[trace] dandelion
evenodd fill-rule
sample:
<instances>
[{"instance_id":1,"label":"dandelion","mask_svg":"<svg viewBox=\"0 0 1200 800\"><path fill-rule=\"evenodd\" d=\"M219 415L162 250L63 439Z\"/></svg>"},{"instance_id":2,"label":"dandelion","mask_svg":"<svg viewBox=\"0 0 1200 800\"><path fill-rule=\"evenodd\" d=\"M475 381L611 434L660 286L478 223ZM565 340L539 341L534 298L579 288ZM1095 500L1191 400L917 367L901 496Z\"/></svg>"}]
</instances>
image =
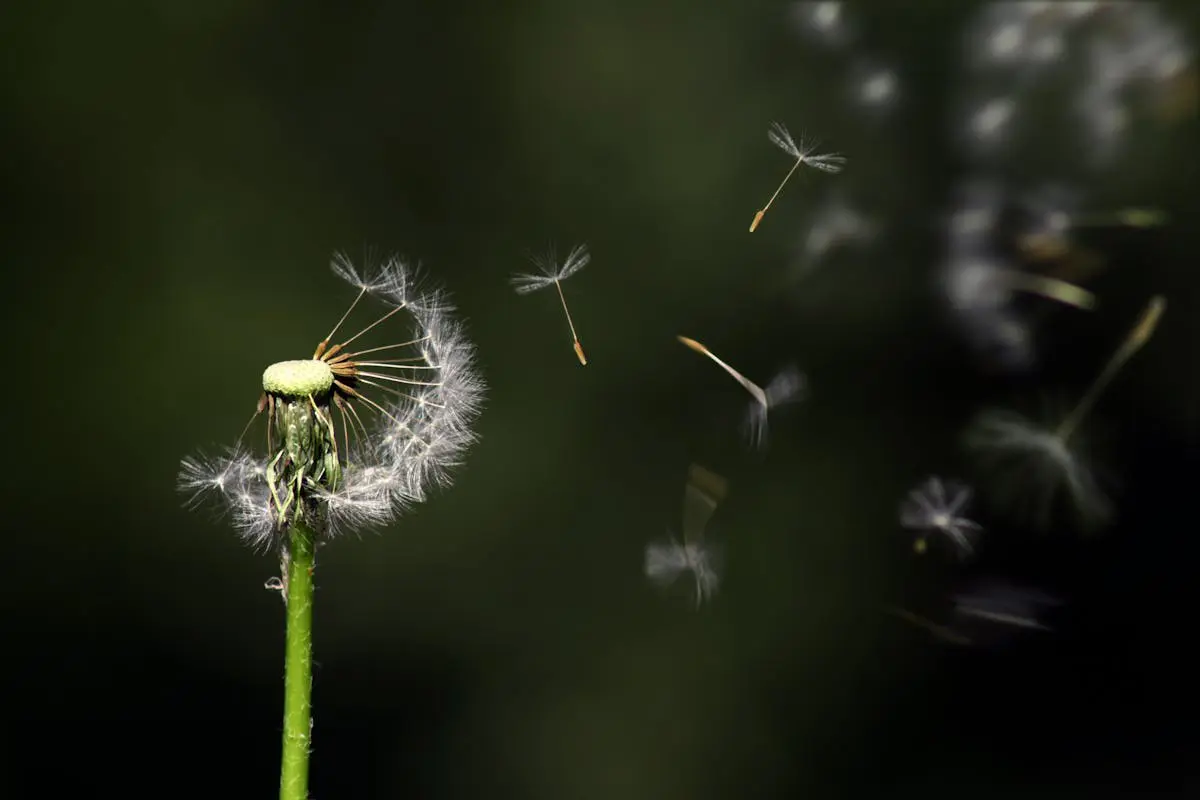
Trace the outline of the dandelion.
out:
<instances>
[{"instance_id":1,"label":"dandelion","mask_svg":"<svg viewBox=\"0 0 1200 800\"><path fill-rule=\"evenodd\" d=\"M590 261L591 257L585 245L578 245L572 249L563 263L559 265L552 250L545 256L534 256L530 258L540 270L540 274L520 273L513 276L511 282L518 294L528 294L553 284L556 288L571 332L574 350L581 365L587 365L587 360L577 334L561 288L561 282L583 269Z\"/></svg>"},{"instance_id":2,"label":"dandelion","mask_svg":"<svg viewBox=\"0 0 1200 800\"><path fill-rule=\"evenodd\" d=\"M726 494L727 484L725 479L694 463L689 469L683 504L683 542L669 535L667 541L658 541L648 544L645 551L644 572L651 581L663 587L671 586L684 572L692 573L696 607L715 594L720 581L721 559L719 551L705 541L705 532L711 516Z\"/></svg>"},{"instance_id":3,"label":"dandelion","mask_svg":"<svg viewBox=\"0 0 1200 800\"><path fill-rule=\"evenodd\" d=\"M796 160L794 164L767 203L761 210L757 211L749 229L751 233L755 231L769 208L798 167L803 164L822 171L833 174L841 172L846 162L845 158L838 154L814 154L815 145L805 146L803 142L798 146L784 124L776 122L769 127L768 135L771 142Z\"/></svg>"},{"instance_id":4,"label":"dandelion","mask_svg":"<svg viewBox=\"0 0 1200 800\"><path fill-rule=\"evenodd\" d=\"M266 451L257 452L239 442L222 455L184 458L177 483L191 507L210 497L221 503L241 537L255 547L279 552L282 575L266 584L280 591L287 608L284 729L281 792L283 800L306 798L311 728L311 629L315 548L339 533L392 522L407 505L424 500L432 486L449 484L450 472L474 437L471 426L481 406L484 386L474 367L473 349L440 293L417 293L407 266L393 257L367 277L340 255L332 263L333 272L359 291L349 308L308 359L272 363L263 373L263 393L254 417L266 411ZM334 339L367 294L382 301L388 310L353 334ZM377 336L402 309L413 319L410 337L381 344L368 343L364 337Z\"/></svg>"},{"instance_id":5,"label":"dandelion","mask_svg":"<svg viewBox=\"0 0 1200 800\"><path fill-rule=\"evenodd\" d=\"M972 496L972 490L965 485L952 481L944 483L940 477L931 476L920 486L910 492L900 508L900 523L906 528L915 529L920 532L914 543L914 550L919 553L926 552L928 535L939 533L951 541L957 548L960 558L975 554L972 540L983 530L980 525L961 514L969 504Z\"/></svg>"},{"instance_id":6,"label":"dandelion","mask_svg":"<svg viewBox=\"0 0 1200 800\"><path fill-rule=\"evenodd\" d=\"M765 445L768 431L768 415L771 409L802 400L806 389L806 378L795 366L789 365L776 375L764 389L746 378L696 340L682 336L677 336L678 340L690 349L707 357L723 369L750 393L753 399L745 417L743 428L751 445L760 448Z\"/></svg>"},{"instance_id":7,"label":"dandelion","mask_svg":"<svg viewBox=\"0 0 1200 800\"><path fill-rule=\"evenodd\" d=\"M1079 514L1086 528L1105 522L1111 514L1111 505L1075 445L1074 436L1099 397L1129 359L1149 341L1165 309L1165 298L1156 295L1150 301L1135 325L1075 406L1055 427L1047 430L1016 412L992 410L982 413L967 430L966 445L1015 492L1014 500L1022 500L1033 512L1033 522L1040 527L1047 526L1050 509L1064 485L1069 503ZM1015 509L1016 502L1005 502L1006 508Z\"/></svg>"}]
</instances>

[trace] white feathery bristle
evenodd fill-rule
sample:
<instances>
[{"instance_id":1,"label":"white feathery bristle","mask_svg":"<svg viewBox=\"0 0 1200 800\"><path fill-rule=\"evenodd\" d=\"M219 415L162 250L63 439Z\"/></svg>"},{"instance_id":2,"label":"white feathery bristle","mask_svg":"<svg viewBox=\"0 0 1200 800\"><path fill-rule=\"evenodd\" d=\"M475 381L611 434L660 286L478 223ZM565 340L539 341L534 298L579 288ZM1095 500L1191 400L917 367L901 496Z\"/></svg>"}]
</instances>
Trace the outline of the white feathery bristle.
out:
<instances>
[{"instance_id":1,"label":"white feathery bristle","mask_svg":"<svg viewBox=\"0 0 1200 800\"><path fill-rule=\"evenodd\" d=\"M340 483L331 489L306 478L304 489L312 505L323 515L316 526L328 535L386 525L413 503L423 501L434 487L450 485L452 470L461 462L463 450L476 439L472 426L482 407L486 384L475 369L474 350L460 324L453 317L454 308L442 291L420 291L412 270L399 258L390 258L368 273L359 271L344 255L336 254L331 265L333 272L362 293L373 295L387 306L404 308L414 323L412 334L404 339L425 364L410 367L419 371L419 380L399 380L406 390L377 395L353 432L359 437L350 454L343 453ZM256 547L278 543L279 522L266 478L266 461L237 448L223 458L189 457L182 461L178 482L180 491L190 494L189 506L210 495L220 500L241 536ZM392 386L389 377L367 372L366 383L372 386ZM385 354L379 364L367 364L367 370L388 368Z\"/></svg>"}]
</instances>

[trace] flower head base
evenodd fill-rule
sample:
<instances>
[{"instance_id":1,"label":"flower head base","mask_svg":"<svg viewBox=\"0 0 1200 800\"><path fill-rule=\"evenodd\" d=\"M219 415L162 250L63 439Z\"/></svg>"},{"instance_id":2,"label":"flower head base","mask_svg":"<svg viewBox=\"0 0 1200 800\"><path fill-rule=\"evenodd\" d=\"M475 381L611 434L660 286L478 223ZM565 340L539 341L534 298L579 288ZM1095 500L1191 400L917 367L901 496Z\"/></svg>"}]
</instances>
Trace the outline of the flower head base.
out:
<instances>
[{"instance_id":1,"label":"flower head base","mask_svg":"<svg viewBox=\"0 0 1200 800\"><path fill-rule=\"evenodd\" d=\"M462 450L475 439L470 427L480 408L485 387L474 369L472 348L450 316L452 309L440 294L416 294L408 267L393 257L366 278L340 255L332 264L334 272L360 291L350 307L309 359L277 362L265 369L258 412L267 411L266 453L258 456L238 444L224 456L187 458L183 461L178 486L196 502L210 493L221 500L244 539L263 548L279 543L283 529L301 521L321 536L391 521L406 505L423 500L432 484L446 485ZM329 344L361 300L370 293L383 301L390 310L338 344ZM411 337L395 343L352 345L403 310L408 311L415 323Z\"/></svg>"},{"instance_id":2,"label":"flower head base","mask_svg":"<svg viewBox=\"0 0 1200 800\"><path fill-rule=\"evenodd\" d=\"M335 376L327 363L316 359L279 362L268 367L263 373L263 388L266 393L279 396L297 398L312 396L322 396L328 393L333 386Z\"/></svg>"}]
</instances>

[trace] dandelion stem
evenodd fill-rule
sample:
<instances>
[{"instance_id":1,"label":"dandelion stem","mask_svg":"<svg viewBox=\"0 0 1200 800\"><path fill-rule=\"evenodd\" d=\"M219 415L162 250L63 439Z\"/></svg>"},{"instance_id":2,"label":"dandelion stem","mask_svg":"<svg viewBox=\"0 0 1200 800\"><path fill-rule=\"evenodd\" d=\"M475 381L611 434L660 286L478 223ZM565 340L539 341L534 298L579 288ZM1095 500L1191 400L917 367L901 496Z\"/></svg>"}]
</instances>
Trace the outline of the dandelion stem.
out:
<instances>
[{"instance_id":1,"label":"dandelion stem","mask_svg":"<svg viewBox=\"0 0 1200 800\"><path fill-rule=\"evenodd\" d=\"M565 297L562 291L560 281L555 280L554 284L556 288L567 319L573 340L574 347L577 357L582 365L586 365L587 361L582 348L581 344L575 331L569 310L565 301Z\"/></svg>"},{"instance_id":2,"label":"dandelion stem","mask_svg":"<svg viewBox=\"0 0 1200 800\"><path fill-rule=\"evenodd\" d=\"M1136 324L1076 406L1057 428L1054 435L1064 444L1075 430L1107 386L1128 360L1139 351L1151 337L1165 308L1166 300L1162 295L1152 298Z\"/></svg>"},{"instance_id":3,"label":"dandelion stem","mask_svg":"<svg viewBox=\"0 0 1200 800\"><path fill-rule=\"evenodd\" d=\"M289 558L287 582L287 623L285 653L285 692L280 789L280 800L307 800L311 729L311 693L312 607L314 591L312 572L315 560L315 536L313 530L298 519L292 523L289 533Z\"/></svg>"},{"instance_id":4,"label":"dandelion stem","mask_svg":"<svg viewBox=\"0 0 1200 800\"><path fill-rule=\"evenodd\" d=\"M760 223L763 217L795 171L803 163L804 158L800 157L796 161L783 180L779 185L764 207L756 213L755 217L750 227L749 232L754 232Z\"/></svg>"}]
</instances>

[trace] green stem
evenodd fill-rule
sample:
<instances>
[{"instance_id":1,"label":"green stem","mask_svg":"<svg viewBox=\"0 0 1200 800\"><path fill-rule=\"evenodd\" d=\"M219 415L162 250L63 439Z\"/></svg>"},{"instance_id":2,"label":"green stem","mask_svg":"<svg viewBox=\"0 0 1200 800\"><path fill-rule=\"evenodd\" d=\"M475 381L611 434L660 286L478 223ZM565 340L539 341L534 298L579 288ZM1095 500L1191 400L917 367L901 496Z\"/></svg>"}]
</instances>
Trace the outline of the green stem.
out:
<instances>
[{"instance_id":1,"label":"green stem","mask_svg":"<svg viewBox=\"0 0 1200 800\"><path fill-rule=\"evenodd\" d=\"M289 560L287 581L287 623L285 653L285 696L280 791L280 800L307 800L308 772L311 732L311 678L312 608L314 589L312 573L315 559L315 539L313 531L302 522L295 521L289 532Z\"/></svg>"}]
</instances>

